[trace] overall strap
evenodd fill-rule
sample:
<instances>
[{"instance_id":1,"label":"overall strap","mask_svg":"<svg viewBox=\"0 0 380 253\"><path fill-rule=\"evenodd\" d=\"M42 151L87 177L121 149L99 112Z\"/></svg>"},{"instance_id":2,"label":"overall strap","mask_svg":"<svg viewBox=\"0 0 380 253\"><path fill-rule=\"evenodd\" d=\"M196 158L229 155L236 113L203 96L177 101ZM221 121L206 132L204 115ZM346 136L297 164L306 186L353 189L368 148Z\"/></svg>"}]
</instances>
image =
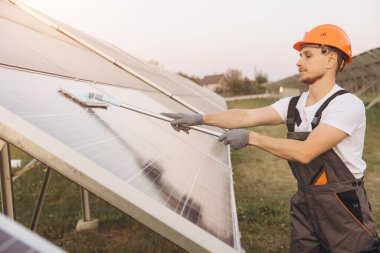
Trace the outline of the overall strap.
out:
<instances>
[{"instance_id":1,"label":"overall strap","mask_svg":"<svg viewBox=\"0 0 380 253\"><path fill-rule=\"evenodd\" d=\"M312 121L311 126L312 124L312 129L314 130L319 124L322 114L323 111L334 98L340 95L342 95L350 92L346 91L347 90L339 90L329 97L321 106L317 111Z\"/></svg>"},{"instance_id":2,"label":"overall strap","mask_svg":"<svg viewBox=\"0 0 380 253\"><path fill-rule=\"evenodd\" d=\"M297 104L300 97L301 96L296 96L292 97L289 103L288 107L286 123L288 131L289 132L294 132L295 124L296 122L298 126L301 122L301 119L298 111L296 107Z\"/></svg>"}]
</instances>

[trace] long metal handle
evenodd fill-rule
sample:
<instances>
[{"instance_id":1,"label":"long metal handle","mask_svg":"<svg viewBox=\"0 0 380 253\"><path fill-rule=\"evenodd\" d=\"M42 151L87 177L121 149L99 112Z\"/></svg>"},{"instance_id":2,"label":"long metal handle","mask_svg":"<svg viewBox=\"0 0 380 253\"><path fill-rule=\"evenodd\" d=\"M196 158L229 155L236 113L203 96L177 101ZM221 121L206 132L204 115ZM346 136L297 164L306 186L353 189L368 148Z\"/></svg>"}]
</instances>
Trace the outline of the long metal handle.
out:
<instances>
[{"instance_id":1,"label":"long metal handle","mask_svg":"<svg viewBox=\"0 0 380 253\"><path fill-rule=\"evenodd\" d=\"M120 104L119 106L126 109L133 111L152 117L168 122L171 122L173 119L160 114L158 114L135 107L130 105L124 104ZM196 126L185 126L193 130L200 132L217 137L219 137L223 134L221 133L204 128Z\"/></svg>"},{"instance_id":2,"label":"long metal handle","mask_svg":"<svg viewBox=\"0 0 380 253\"><path fill-rule=\"evenodd\" d=\"M115 106L121 107L139 113L152 117L168 122L172 122L172 118L167 117L163 115L144 110L144 109L139 108L126 104L120 102L120 101L107 96L101 95L102 94L89 93L88 96L89 98L98 100L104 102L109 103ZM185 126L196 131L200 132L217 137L219 137L223 134L218 132L196 126Z\"/></svg>"}]
</instances>

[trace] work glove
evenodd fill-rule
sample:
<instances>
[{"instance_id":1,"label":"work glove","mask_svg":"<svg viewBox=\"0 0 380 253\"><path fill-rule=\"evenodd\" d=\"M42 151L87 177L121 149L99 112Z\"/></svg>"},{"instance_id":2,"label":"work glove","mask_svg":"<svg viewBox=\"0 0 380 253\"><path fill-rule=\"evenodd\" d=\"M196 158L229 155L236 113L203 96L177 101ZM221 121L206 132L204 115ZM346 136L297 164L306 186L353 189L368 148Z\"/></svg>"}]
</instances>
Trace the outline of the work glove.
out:
<instances>
[{"instance_id":1,"label":"work glove","mask_svg":"<svg viewBox=\"0 0 380 253\"><path fill-rule=\"evenodd\" d=\"M173 119L170 123L174 130L178 132L182 130L188 134L189 134L189 131L191 129L185 126L193 126L200 125L203 123L203 119L202 115L198 114L175 113L174 113L162 113L160 114Z\"/></svg>"},{"instance_id":2,"label":"work glove","mask_svg":"<svg viewBox=\"0 0 380 253\"><path fill-rule=\"evenodd\" d=\"M220 136L218 140L226 145L230 144L234 149L240 149L246 147L249 143L249 135L250 131L245 129L232 129L234 130L229 130L225 132Z\"/></svg>"}]
</instances>

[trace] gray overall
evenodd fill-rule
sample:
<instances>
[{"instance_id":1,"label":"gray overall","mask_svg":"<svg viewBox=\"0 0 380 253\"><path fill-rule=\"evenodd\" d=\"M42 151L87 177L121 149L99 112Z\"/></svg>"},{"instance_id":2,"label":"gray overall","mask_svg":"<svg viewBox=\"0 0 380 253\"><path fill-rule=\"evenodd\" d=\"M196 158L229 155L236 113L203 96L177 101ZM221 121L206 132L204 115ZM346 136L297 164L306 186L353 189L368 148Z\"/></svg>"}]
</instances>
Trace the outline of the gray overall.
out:
<instances>
[{"instance_id":1,"label":"gray overall","mask_svg":"<svg viewBox=\"0 0 380 253\"><path fill-rule=\"evenodd\" d=\"M364 186L364 179L356 179L335 152L331 149L305 165L292 161L288 161L298 184L298 190L291 200L291 242L290 249L291 253L370 253L379 252L379 239L376 233L374 224L370 215L371 209ZM288 139L305 140L310 132L294 132L295 124L299 125L302 121L296 107L299 97L292 98L289 104L286 124L288 128ZM335 93L323 103L316 113L312 125L312 129L318 126L323 111L332 99L347 92L342 90Z\"/></svg>"}]
</instances>

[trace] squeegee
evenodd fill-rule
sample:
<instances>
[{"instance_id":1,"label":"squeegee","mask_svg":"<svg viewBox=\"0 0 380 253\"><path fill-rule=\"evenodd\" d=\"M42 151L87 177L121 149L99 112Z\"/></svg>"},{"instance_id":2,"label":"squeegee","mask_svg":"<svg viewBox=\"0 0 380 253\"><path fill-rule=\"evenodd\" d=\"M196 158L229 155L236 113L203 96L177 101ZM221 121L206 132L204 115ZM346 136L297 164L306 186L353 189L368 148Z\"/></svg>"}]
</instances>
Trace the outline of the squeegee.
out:
<instances>
[{"instance_id":1,"label":"squeegee","mask_svg":"<svg viewBox=\"0 0 380 253\"><path fill-rule=\"evenodd\" d=\"M90 92L88 93L76 91L60 88L59 92L65 96L72 99L74 101L85 107L92 108L102 108L107 109L109 104L126 109L145 115L158 119L168 122L172 122L172 118L167 117L163 115L155 113L133 106L123 103L116 99L100 94ZM223 134L221 133L200 127L196 126L185 126L190 129L210 135L217 137L219 137Z\"/></svg>"}]
</instances>

